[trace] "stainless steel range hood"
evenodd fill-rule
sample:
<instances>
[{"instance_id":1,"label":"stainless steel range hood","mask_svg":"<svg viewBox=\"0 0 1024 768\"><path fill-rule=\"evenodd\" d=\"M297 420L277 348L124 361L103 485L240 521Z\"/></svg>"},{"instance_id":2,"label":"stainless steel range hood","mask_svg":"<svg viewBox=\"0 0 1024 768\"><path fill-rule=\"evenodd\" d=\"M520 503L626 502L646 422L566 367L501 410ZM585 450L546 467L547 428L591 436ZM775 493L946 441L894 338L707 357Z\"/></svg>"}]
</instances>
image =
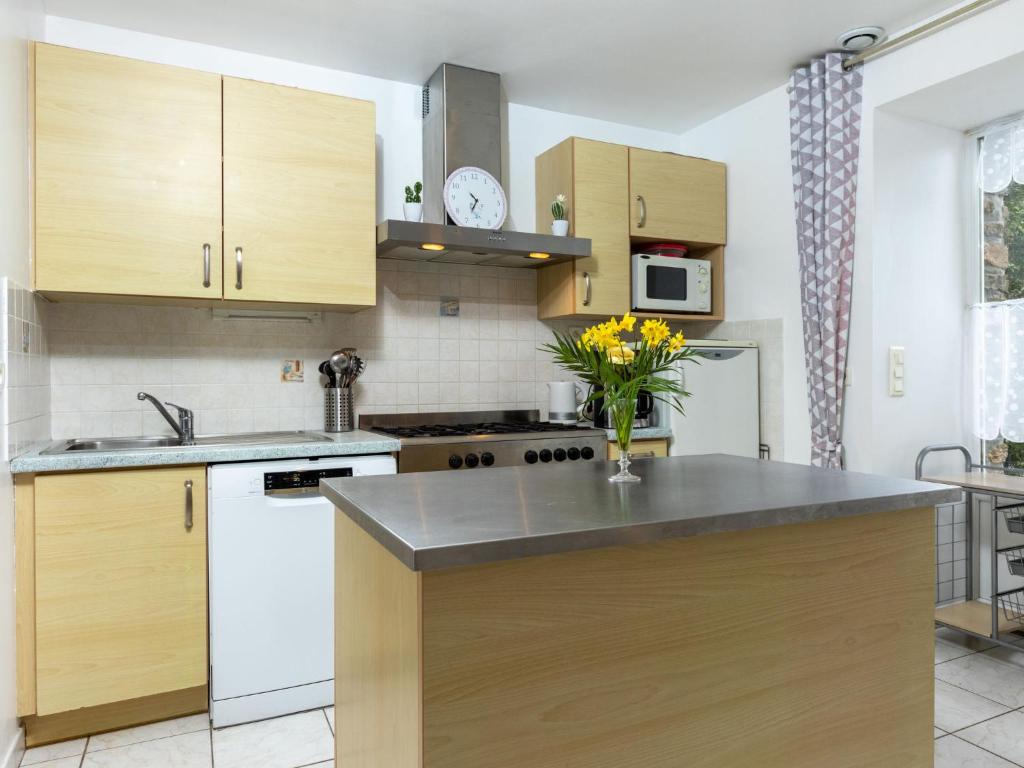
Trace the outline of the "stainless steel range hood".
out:
<instances>
[{"instance_id":1,"label":"stainless steel range hood","mask_svg":"<svg viewBox=\"0 0 1024 768\"><path fill-rule=\"evenodd\" d=\"M423 89L423 128L424 222L387 220L377 225L377 258L529 268L591 255L591 241L587 239L502 230L497 231L452 225L444 209L442 195L445 179L457 168L469 165L484 168L505 186L502 176L501 78L496 74L449 64L441 64Z\"/></svg>"}]
</instances>

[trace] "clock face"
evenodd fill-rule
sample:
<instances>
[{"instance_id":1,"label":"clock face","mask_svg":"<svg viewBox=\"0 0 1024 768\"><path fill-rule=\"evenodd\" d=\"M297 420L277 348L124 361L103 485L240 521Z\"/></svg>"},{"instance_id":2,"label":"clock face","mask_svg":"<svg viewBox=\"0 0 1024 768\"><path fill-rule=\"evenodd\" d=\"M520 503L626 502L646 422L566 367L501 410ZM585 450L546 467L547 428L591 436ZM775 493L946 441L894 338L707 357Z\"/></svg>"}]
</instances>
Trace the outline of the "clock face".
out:
<instances>
[{"instance_id":1,"label":"clock face","mask_svg":"<svg viewBox=\"0 0 1024 768\"><path fill-rule=\"evenodd\" d=\"M506 217L507 201L502 187L492 175L483 169L467 166L455 170L446 181L443 194L445 207L450 217L457 225L497 230L501 227Z\"/></svg>"}]
</instances>

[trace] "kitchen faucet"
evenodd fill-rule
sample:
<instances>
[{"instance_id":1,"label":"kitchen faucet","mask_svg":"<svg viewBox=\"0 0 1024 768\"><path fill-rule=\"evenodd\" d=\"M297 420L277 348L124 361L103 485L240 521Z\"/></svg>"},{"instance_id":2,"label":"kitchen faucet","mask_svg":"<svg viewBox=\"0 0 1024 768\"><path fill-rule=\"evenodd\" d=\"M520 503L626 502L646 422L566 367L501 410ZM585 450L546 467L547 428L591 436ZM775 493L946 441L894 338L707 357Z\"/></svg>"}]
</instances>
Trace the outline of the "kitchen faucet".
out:
<instances>
[{"instance_id":1,"label":"kitchen faucet","mask_svg":"<svg viewBox=\"0 0 1024 768\"><path fill-rule=\"evenodd\" d=\"M178 422L173 418L161 402L153 396L145 392L138 392L137 397L139 401L147 400L151 403L172 427L184 445L194 445L194 413L188 409L170 402L165 403L178 411Z\"/></svg>"}]
</instances>

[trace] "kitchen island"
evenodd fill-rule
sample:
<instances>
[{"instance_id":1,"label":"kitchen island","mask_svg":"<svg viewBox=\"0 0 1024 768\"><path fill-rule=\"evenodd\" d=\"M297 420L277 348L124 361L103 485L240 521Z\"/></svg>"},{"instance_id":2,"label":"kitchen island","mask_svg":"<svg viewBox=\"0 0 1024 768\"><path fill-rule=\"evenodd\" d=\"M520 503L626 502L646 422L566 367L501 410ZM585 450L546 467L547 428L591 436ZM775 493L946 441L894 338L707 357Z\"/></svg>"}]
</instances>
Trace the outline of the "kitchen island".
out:
<instances>
[{"instance_id":1,"label":"kitchen island","mask_svg":"<svg viewBox=\"0 0 1024 768\"><path fill-rule=\"evenodd\" d=\"M959 490L934 484L718 455L637 461L641 485L618 486L606 482L616 465L602 462L323 481L320 491L336 504L336 730L338 768L492 768L710 766L932 766L934 551L934 505L959 499Z\"/></svg>"}]
</instances>

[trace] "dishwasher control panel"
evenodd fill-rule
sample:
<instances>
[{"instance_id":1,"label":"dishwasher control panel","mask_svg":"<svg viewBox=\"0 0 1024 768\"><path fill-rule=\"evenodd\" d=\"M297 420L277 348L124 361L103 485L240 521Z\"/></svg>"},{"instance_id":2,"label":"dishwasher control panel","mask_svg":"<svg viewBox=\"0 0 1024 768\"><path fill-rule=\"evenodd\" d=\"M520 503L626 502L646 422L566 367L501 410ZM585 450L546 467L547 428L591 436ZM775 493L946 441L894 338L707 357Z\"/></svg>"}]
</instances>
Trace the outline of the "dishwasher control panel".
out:
<instances>
[{"instance_id":1,"label":"dishwasher control panel","mask_svg":"<svg viewBox=\"0 0 1024 768\"><path fill-rule=\"evenodd\" d=\"M320 480L338 477L350 477L354 474L352 467L333 467L335 468L311 469L294 471L268 472L263 474L264 493L312 490L318 489Z\"/></svg>"}]
</instances>

